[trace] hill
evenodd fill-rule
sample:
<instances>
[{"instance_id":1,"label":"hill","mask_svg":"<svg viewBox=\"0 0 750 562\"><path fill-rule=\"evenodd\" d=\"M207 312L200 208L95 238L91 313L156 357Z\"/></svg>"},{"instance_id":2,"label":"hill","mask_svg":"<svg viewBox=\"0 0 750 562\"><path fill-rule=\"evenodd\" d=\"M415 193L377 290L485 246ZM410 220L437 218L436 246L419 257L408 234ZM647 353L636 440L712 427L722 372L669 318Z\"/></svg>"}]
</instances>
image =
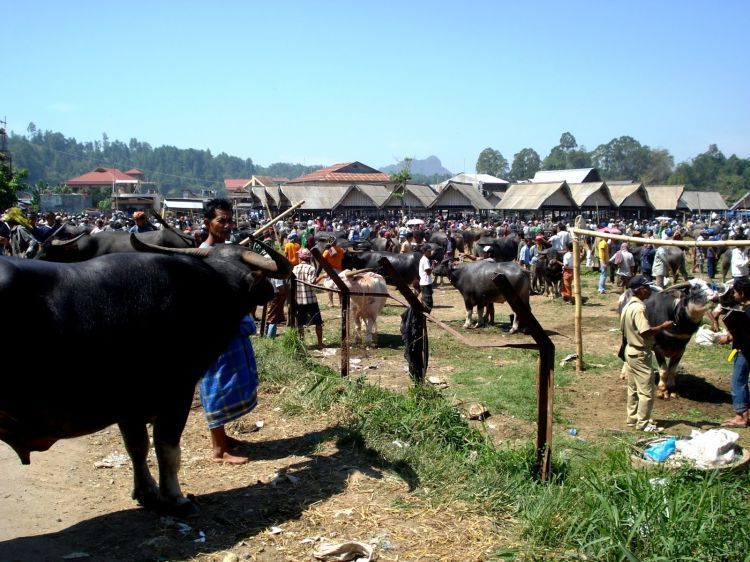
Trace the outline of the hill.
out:
<instances>
[{"instance_id":1,"label":"hill","mask_svg":"<svg viewBox=\"0 0 750 562\"><path fill-rule=\"evenodd\" d=\"M452 176L452 172L443 167L439 158L433 155L423 159L416 159L412 160L410 170L412 175L429 176L443 175ZM401 170L404 166L404 162L402 161L397 164L383 167L379 170L385 173L392 174Z\"/></svg>"}]
</instances>

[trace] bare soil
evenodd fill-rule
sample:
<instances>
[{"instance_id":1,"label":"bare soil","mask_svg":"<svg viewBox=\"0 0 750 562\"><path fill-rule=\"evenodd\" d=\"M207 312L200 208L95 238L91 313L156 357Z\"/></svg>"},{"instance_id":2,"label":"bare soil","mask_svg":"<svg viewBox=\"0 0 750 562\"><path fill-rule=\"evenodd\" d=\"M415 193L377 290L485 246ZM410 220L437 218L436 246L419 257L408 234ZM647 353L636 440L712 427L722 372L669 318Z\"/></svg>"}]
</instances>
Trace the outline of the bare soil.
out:
<instances>
[{"instance_id":1,"label":"bare soil","mask_svg":"<svg viewBox=\"0 0 750 562\"><path fill-rule=\"evenodd\" d=\"M312 560L311 553L322 537L331 542L361 541L374 544L380 560L485 560L493 550L518 544L514 521L492 521L473 512L469 505L433 505L414 492L418 480L397 476L379 456L336 446L332 432L333 422L323 416L285 416L279 407L279 396L262 385L258 408L229 429L248 443L246 453L254 460L245 466L218 465L210 461L208 434L200 407L192 410L183 439L181 485L200 505L201 515L181 528L179 523L140 509L130 498L131 470L116 428L56 444L48 453L34 453L31 466L22 466L10 448L0 443L0 560L44 560L77 559L100 560L226 560L287 561ZM619 369L593 367L574 376L574 382L557 390L556 408L578 431L577 439L594 439L624 431L625 383L619 379ZM728 365L719 365L714 372L693 373L687 363L681 399L657 402L654 416L674 434L687 434L692 427L711 427L731 414ZM583 307L584 353L617 353L616 294L592 295ZM400 392L411 384L400 348L352 349L352 353L370 382ZM561 350L573 351L573 307L534 295L531 308L557 346L557 369L574 370L574 363L560 368ZM456 325L465 318L462 301L456 290L446 286L435 291L435 315L478 341L526 341L527 337L491 330L464 330ZM496 414L489 419L493 440L533 438L536 424ZM398 336L399 315L390 314L380 317L379 332L389 338ZM455 366L431 357L430 372L450 382ZM319 299L330 330L338 326L338 309L328 309L325 297ZM556 440L563 444L571 439L564 427L557 427ZM497 355L501 366L503 349L476 349L477 353ZM498 306L497 320L507 323L508 306ZM430 324L431 339L451 337ZM319 359L338 369L339 354ZM104 458L114 462L112 468L95 468ZM261 429L253 430L260 419L265 423Z\"/></svg>"}]
</instances>

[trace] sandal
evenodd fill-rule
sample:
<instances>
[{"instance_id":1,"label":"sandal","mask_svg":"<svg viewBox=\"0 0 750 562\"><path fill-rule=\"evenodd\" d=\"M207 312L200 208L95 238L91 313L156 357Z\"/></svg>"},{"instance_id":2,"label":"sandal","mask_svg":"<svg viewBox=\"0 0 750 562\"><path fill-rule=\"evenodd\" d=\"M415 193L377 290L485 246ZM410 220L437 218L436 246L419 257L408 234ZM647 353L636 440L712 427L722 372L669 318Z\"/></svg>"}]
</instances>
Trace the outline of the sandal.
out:
<instances>
[{"instance_id":1,"label":"sandal","mask_svg":"<svg viewBox=\"0 0 750 562\"><path fill-rule=\"evenodd\" d=\"M735 419L727 420L721 424L721 427L728 428L747 428L749 424L745 421L740 422Z\"/></svg>"}]
</instances>

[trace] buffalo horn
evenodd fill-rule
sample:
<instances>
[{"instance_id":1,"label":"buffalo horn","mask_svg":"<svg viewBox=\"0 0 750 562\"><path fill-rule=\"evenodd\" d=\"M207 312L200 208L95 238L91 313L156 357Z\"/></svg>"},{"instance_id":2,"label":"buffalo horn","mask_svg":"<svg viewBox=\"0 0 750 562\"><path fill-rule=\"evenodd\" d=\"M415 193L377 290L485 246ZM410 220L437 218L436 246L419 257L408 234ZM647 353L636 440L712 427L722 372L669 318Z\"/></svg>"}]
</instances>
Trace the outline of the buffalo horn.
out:
<instances>
[{"instance_id":1,"label":"buffalo horn","mask_svg":"<svg viewBox=\"0 0 750 562\"><path fill-rule=\"evenodd\" d=\"M55 239L51 240L51 245L56 246L66 246L76 242L84 236L88 235L88 233L84 232L73 238L69 240L61 240Z\"/></svg>"},{"instance_id":2,"label":"buffalo horn","mask_svg":"<svg viewBox=\"0 0 750 562\"><path fill-rule=\"evenodd\" d=\"M191 255L203 258L207 257L210 253L210 249L206 248L170 248L147 243L141 240L132 232L130 236L131 245L138 251L150 252L166 254L176 254Z\"/></svg>"},{"instance_id":3,"label":"buffalo horn","mask_svg":"<svg viewBox=\"0 0 750 562\"><path fill-rule=\"evenodd\" d=\"M691 287L691 282L684 282L682 283L681 283L666 287L665 290L671 291L672 290L680 290Z\"/></svg>"},{"instance_id":4,"label":"buffalo horn","mask_svg":"<svg viewBox=\"0 0 750 562\"><path fill-rule=\"evenodd\" d=\"M254 242L264 249L272 261L272 263L259 254L249 251L243 253L242 257L243 261L260 269L265 272L268 276L281 279L285 279L289 277L292 270L292 266L285 256L278 252L269 245L256 239Z\"/></svg>"}]
</instances>

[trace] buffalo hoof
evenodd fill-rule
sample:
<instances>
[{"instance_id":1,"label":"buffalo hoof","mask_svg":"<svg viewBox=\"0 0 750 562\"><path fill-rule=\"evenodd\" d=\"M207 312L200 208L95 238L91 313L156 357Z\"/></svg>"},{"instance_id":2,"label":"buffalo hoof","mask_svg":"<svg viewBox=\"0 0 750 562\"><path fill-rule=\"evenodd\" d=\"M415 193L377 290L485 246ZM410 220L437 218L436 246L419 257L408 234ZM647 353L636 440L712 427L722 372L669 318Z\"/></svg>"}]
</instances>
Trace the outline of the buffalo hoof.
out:
<instances>
[{"instance_id":1,"label":"buffalo hoof","mask_svg":"<svg viewBox=\"0 0 750 562\"><path fill-rule=\"evenodd\" d=\"M159 514L182 518L191 518L199 516L200 511L196 504L189 499L184 497L172 502L162 502L158 510Z\"/></svg>"},{"instance_id":2,"label":"buffalo hoof","mask_svg":"<svg viewBox=\"0 0 750 562\"><path fill-rule=\"evenodd\" d=\"M508 333L510 334L514 334L518 332L518 330L513 328L511 328Z\"/></svg>"},{"instance_id":3,"label":"buffalo hoof","mask_svg":"<svg viewBox=\"0 0 750 562\"><path fill-rule=\"evenodd\" d=\"M154 489L140 490L134 490L131 497L141 506L147 509L154 510L158 510L160 503L158 495L158 491L155 487Z\"/></svg>"}]
</instances>

